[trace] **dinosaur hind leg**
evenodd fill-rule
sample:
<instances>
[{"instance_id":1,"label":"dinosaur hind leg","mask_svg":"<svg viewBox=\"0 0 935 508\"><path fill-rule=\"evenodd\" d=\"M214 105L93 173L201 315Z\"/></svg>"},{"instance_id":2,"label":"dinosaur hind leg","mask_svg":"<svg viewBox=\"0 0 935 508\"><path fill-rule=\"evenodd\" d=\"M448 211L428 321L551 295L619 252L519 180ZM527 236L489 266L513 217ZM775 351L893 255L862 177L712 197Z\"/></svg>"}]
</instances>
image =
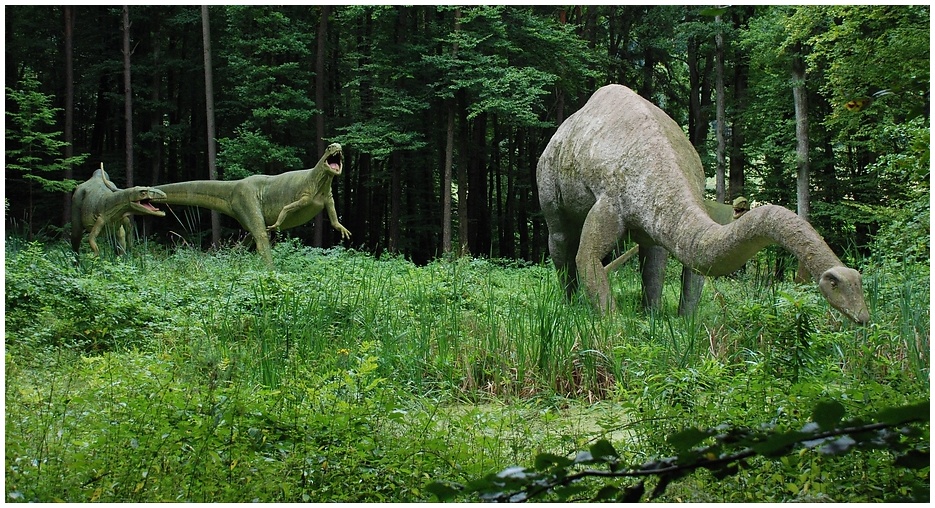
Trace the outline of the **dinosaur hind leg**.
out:
<instances>
[{"instance_id":1,"label":"dinosaur hind leg","mask_svg":"<svg viewBox=\"0 0 935 508\"><path fill-rule=\"evenodd\" d=\"M273 263L270 243L265 221L259 209L259 203L257 202L255 212L238 213L235 217L240 223L251 235L256 246L258 252L264 259L268 265L272 267Z\"/></svg>"},{"instance_id":2,"label":"dinosaur hind leg","mask_svg":"<svg viewBox=\"0 0 935 508\"><path fill-rule=\"evenodd\" d=\"M704 276L697 273L687 267L683 267L681 278L681 294L679 302L678 315L683 316L690 315L696 309L700 299L705 281Z\"/></svg>"},{"instance_id":3,"label":"dinosaur hind leg","mask_svg":"<svg viewBox=\"0 0 935 508\"><path fill-rule=\"evenodd\" d=\"M580 236L580 225L570 224L568 220L562 218L562 214L554 207L546 207L544 212L549 232L548 240L549 254L558 273L560 282L565 292L566 298L571 299L577 291L578 282L577 277L577 268L575 262L575 256L579 248Z\"/></svg>"},{"instance_id":4,"label":"dinosaur hind leg","mask_svg":"<svg viewBox=\"0 0 935 508\"><path fill-rule=\"evenodd\" d=\"M644 309L658 309L661 304L661 300L665 271L665 267L668 254L666 250L660 246L645 244L640 244L638 254L642 285L642 305Z\"/></svg>"}]
</instances>

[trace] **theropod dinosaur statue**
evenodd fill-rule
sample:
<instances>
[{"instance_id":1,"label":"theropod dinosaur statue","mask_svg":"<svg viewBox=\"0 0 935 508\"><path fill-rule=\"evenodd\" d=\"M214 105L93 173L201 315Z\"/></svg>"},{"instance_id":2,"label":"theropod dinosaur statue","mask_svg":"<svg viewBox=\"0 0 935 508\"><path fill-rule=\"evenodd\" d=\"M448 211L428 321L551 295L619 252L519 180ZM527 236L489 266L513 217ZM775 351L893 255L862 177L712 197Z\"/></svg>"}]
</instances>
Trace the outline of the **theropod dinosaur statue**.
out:
<instances>
[{"instance_id":1,"label":"theropod dinosaur statue","mask_svg":"<svg viewBox=\"0 0 935 508\"><path fill-rule=\"evenodd\" d=\"M86 229L89 233L89 243L94 254L99 256L99 249L96 240L104 226L120 221L117 230L117 240L121 250L126 253L126 231L130 228L129 214L164 217L165 213L157 208L151 203L164 201L165 194L155 188L139 186L120 190L110 179L103 166L99 169L95 170L90 179L79 185L74 192L72 202L72 224L71 241L74 252L79 253L82 234Z\"/></svg>"},{"instance_id":2,"label":"theropod dinosaur statue","mask_svg":"<svg viewBox=\"0 0 935 508\"><path fill-rule=\"evenodd\" d=\"M165 194L167 204L198 206L215 210L236 219L252 236L258 251L268 264L272 265L272 255L267 231L292 228L308 222L325 208L331 224L345 238L350 238L350 233L338 220L331 188L333 178L341 174L344 161L341 144L335 143L328 146L323 156L313 168L288 172L277 175L253 175L236 181L206 180L188 181L155 186Z\"/></svg>"},{"instance_id":3,"label":"theropod dinosaur statue","mask_svg":"<svg viewBox=\"0 0 935 508\"><path fill-rule=\"evenodd\" d=\"M726 226L719 224L708 215L703 202L704 174L700 159L679 126L660 109L622 85L608 85L596 91L582 109L567 118L553 136L538 161L537 176L540 203L549 229L549 251L569 297L577 289L579 278L592 302L604 313L616 309L602 259L621 237L628 236L638 243L645 304L654 300L645 293L654 281L662 280L653 273L663 268L667 251L698 274L712 276L730 274L766 245L777 243L795 255L817 281L821 293L832 306L857 323L869 322L869 312L863 296L860 273L843 265L811 225L783 206L767 205L754 208Z\"/></svg>"}]
</instances>

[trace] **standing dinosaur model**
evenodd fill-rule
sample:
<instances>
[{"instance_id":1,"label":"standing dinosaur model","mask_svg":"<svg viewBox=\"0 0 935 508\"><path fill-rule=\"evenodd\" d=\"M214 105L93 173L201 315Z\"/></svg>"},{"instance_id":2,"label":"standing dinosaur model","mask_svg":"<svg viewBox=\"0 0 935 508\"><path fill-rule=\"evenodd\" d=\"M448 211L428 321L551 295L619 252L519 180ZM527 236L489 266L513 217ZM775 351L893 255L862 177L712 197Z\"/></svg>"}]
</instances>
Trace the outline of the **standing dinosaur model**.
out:
<instances>
[{"instance_id":1,"label":"standing dinosaur model","mask_svg":"<svg viewBox=\"0 0 935 508\"><path fill-rule=\"evenodd\" d=\"M126 232L130 227L129 214L164 217L165 213L154 206L152 202L162 202L165 197L164 193L152 187L138 186L126 189L119 189L110 179L103 166L99 169L95 170L90 179L79 185L74 192L72 202L72 226L71 241L74 252L79 253L82 234L86 229L89 233L89 243L95 255L99 255L99 248L95 240L105 226L120 221L117 230L117 241L121 250L126 253Z\"/></svg>"},{"instance_id":2,"label":"standing dinosaur model","mask_svg":"<svg viewBox=\"0 0 935 508\"><path fill-rule=\"evenodd\" d=\"M235 218L252 236L258 251L268 264L272 265L272 255L267 231L292 228L306 223L325 208L331 224L345 238L350 238L350 233L338 220L331 188L333 178L341 174L344 160L341 144L335 143L328 146L323 156L313 168L288 172L277 175L253 175L236 181L205 180L189 181L162 185L155 187L166 194L165 201L170 204L198 206L211 209Z\"/></svg>"},{"instance_id":3,"label":"standing dinosaur model","mask_svg":"<svg viewBox=\"0 0 935 508\"><path fill-rule=\"evenodd\" d=\"M606 271L601 261L618 240L629 235L639 246L644 305L654 298L646 296L660 280L667 252L700 275L717 276L733 272L766 245L777 243L796 256L817 281L819 289L830 305L858 324L870 321L859 272L843 265L811 225L784 207L772 205L757 206L726 226L716 223L705 209L703 200L704 176L700 158L679 127L666 113L623 85L608 85L596 91L582 109L568 117L554 134L537 163L537 181L540 203L549 231L549 251L568 296L573 295L580 280L593 304L604 313L616 309Z\"/></svg>"}]
</instances>

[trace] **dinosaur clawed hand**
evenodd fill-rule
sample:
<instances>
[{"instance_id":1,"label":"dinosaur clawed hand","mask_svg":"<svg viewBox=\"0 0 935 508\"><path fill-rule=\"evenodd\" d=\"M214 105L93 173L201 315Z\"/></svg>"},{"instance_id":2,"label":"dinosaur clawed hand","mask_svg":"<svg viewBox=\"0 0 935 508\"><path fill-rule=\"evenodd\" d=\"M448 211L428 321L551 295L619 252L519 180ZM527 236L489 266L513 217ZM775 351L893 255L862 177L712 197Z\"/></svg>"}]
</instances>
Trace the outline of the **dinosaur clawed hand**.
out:
<instances>
[{"instance_id":1,"label":"dinosaur clawed hand","mask_svg":"<svg viewBox=\"0 0 935 508\"><path fill-rule=\"evenodd\" d=\"M340 232L343 239L348 239L352 236L351 235L350 231L346 229L343 225L338 224L334 226L335 229Z\"/></svg>"}]
</instances>

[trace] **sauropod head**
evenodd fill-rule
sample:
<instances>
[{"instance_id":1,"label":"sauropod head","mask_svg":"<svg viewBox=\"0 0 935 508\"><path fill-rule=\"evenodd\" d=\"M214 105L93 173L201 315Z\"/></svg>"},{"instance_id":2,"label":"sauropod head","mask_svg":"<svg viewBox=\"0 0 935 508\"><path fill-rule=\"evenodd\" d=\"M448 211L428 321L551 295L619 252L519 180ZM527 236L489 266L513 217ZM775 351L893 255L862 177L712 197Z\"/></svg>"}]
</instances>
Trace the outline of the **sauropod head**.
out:
<instances>
[{"instance_id":1,"label":"sauropod head","mask_svg":"<svg viewBox=\"0 0 935 508\"><path fill-rule=\"evenodd\" d=\"M865 325L870 319L869 311L864 299L862 288L861 276L858 271L844 266L835 266L822 273L818 282L819 289L831 306L838 310L854 322Z\"/></svg>"}]
</instances>

